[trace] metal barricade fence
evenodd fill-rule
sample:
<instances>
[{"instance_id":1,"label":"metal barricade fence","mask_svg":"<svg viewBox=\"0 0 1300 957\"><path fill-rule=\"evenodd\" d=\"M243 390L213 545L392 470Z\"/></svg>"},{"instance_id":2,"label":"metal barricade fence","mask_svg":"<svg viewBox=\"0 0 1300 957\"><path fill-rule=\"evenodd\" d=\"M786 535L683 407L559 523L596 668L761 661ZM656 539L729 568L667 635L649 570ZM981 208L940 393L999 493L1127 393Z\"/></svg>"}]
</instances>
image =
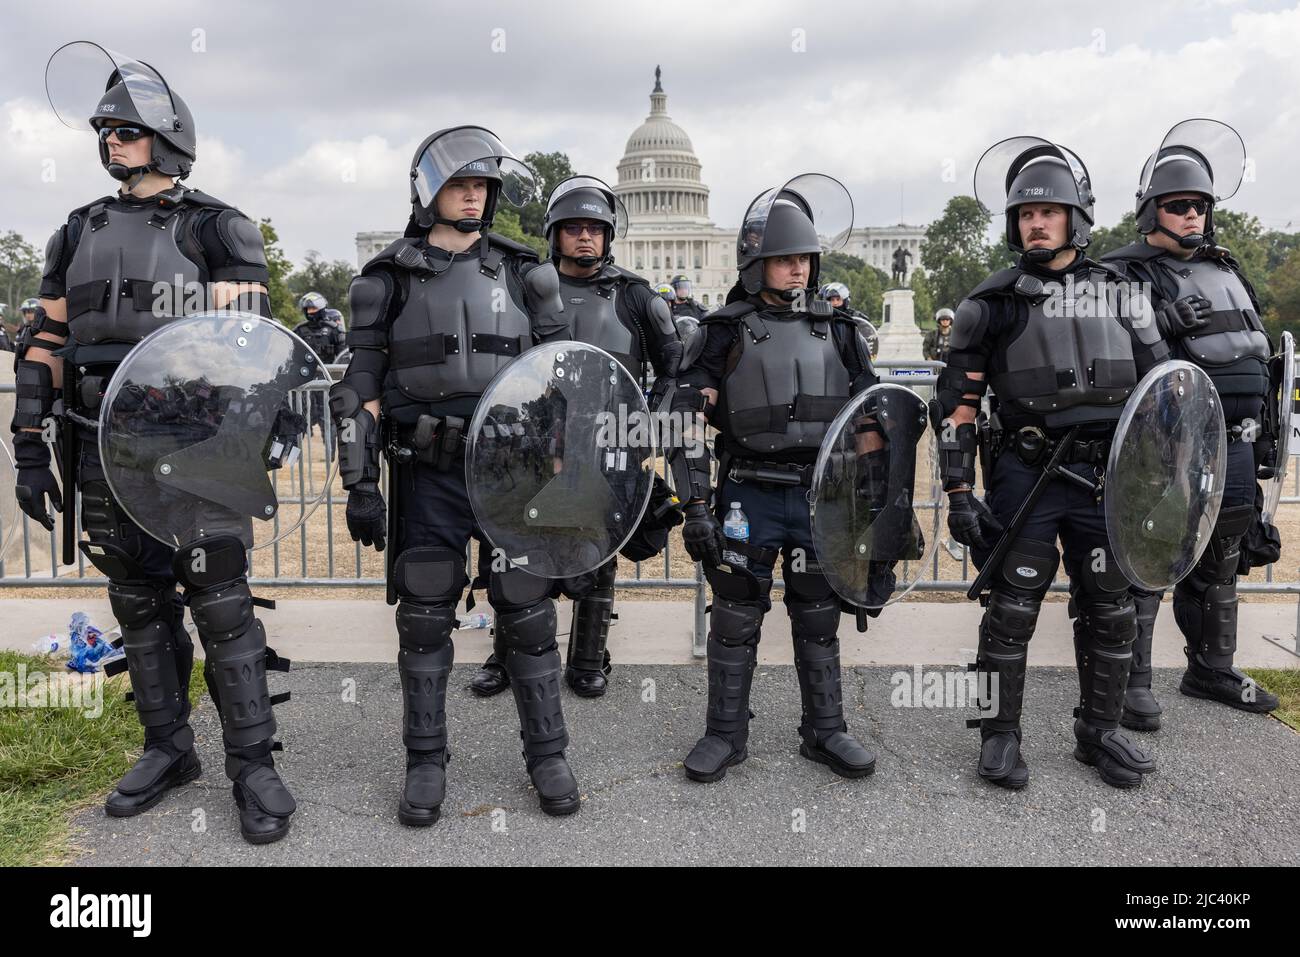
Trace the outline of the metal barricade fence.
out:
<instances>
[{"instance_id":1,"label":"metal barricade fence","mask_svg":"<svg viewBox=\"0 0 1300 957\"><path fill-rule=\"evenodd\" d=\"M264 586L324 588L384 586L382 557L352 541L342 520L336 521L335 509L345 504L346 497L336 474L325 486L322 500L300 529L266 549L253 553L251 584ZM84 557L78 552L75 566L59 567L59 525L49 533L24 515L20 515L21 531L0 560L0 588L63 587L107 584L107 579L87 569ZM654 559L633 563L633 576L617 578L616 587L627 589L691 589L694 607L693 652L699 657L705 653L707 587L699 564L690 563L691 573L674 572L674 546L671 537L667 549ZM326 394L330 383L320 379L291 396L295 410L310 421L312 396L319 395L324 421L319 439L310 425L298 461L291 466L287 479L295 489L299 507L318 494L318 478L326 473L333 453ZM933 554L929 576L915 584L918 592L959 593L968 589L974 569L965 548L945 541ZM927 400L931 396L942 363L933 361L883 360L875 363L882 380L910 387ZM1241 582L1241 593L1297 594L1297 632L1300 636L1300 580L1276 581L1270 565L1264 582ZM1281 498L1282 504L1300 504L1300 453L1298 449L1291 462L1293 494ZM940 578L940 554L945 551L960 564L961 578ZM13 382L0 383L0 406L7 420L14 392ZM660 455L655 463L671 487L673 478ZM80 509L58 518L75 521L80 540ZM1068 586L1058 577L1051 590L1064 592ZM344 366L329 366L332 375L341 375ZM283 487L276 488L284 503ZM340 560L346 550L350 561Z\"/></svg>"}]
</instances>

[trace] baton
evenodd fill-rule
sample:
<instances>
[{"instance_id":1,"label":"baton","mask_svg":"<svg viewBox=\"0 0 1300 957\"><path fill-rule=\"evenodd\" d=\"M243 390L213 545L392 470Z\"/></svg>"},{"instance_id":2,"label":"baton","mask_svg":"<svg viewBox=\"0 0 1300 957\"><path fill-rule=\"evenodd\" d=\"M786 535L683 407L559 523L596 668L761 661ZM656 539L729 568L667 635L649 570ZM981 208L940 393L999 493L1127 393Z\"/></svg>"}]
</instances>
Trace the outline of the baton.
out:
<instances>
[{"instance_id":1,"label":"baton","mask_svg":"<svg viewBox=\"0 0 1300 957\"><path fill-rule=\"evenodd\" d=\"M977 599L987 586L996 569L1000 566L1011 546L1030 516L1034 507L1050 482L1058 476L1069 475L1095 491L1096 486L1062 467L1061 461L1072 444L1080 426L1075 426L1059 441L1042 473L1031 490L1018 509L967 593L968 600Z\"/></svg>"}]
</instances>

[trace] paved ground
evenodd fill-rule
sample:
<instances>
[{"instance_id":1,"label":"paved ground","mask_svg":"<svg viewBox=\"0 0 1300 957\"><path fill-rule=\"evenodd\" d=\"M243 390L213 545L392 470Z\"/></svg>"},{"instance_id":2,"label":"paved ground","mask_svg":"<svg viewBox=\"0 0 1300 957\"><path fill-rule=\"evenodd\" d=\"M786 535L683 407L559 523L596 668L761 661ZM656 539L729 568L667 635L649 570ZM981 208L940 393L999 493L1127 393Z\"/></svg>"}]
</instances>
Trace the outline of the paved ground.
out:
<instances>
[{"instance_id":1,"label":"paved ground","mask_svg":"<svg viewBox=\"0 0 1300 957\"><path fill-rule=\"evenodd\" d=\"M1017 795L986 786L974 774L977 734L962 727L966 710L890 707L892 668L846 668L845 697L851 725L879 752L878 771L868 780L844 781L797 755L798 691L791 667L766 664L756 676L751 759L713 786L686 781L679 764L701 730L706 680L700 665L620 665L605 700L566 702L574 743L569 753L582 786L583 808L574 818L554 819L541 815L524 773L512 700L505 696L482 702L462 689L470 669L457 667L448 711L453 756L443 820L431 830L405 830L394 816L402 764L397 726L400 692L393 665L320 663L273 677L273 690L292 688L293 700L277 710L287 748L280 765L300 807L289 838L267 849L243 844L219 757L219 729L209 703L198 710L195 723L205 774L142 817L117 821L91 809L76 819L82 863L103 865L178 864L709 864L1300 864L1300 736L1272 719L1244 714L1177 695L1177 671L1159 670L1156 685L1167 710L1167 729L1149 737L1160 767L1137 792L1115 792L1073 758L1070 709L1078 689L1071 669L1033 668L1027 685L1026 756L1034 779ZM355 682L355 704L342 700L347 682Z\"/></svg>"},{"instance_id":2,"label":"paved ground","mask_svg":"<svg viewBox=\"0 0 1300 957\"><path fill-rule=\"evenodd\" d=\"M398 648L393 613L378 591L370 600L285 600L273 611L259 611L273 647L293 660L395 663ZM972 660L982 609L975 603L913 600L909 598L870 622L868 633L859 636L847 615L840 620L843 662L853 665L955 664ZM645 664L692 664L693 603L689 601L618 601L619 619L611 631L610 648L616 661ZM1292 604L1245 602L1240 605L1238 663L1243 667L1300 668L1295 654L1296 608ZM106 598L59 598L43 599L2 599L4 627L0 631L0 647L26 651L37 637L65 629L73 611L83 610L103 629L114 624ZM1049 601L1044 605L1030 650L1030 665L1072 666L1075 659L1065 601ZM779 602L764 622L760 661L776 664L793 663L789 621ZM1165 603L1157 620L1153 662L1158 667L1182 666L1185 661L1170 602ZM486 629L456 632L456 660L462 663L481 662L490 649ZM571 602L557 602L560 635L568 635ZM1264 639L1264 635L1277 638L1292 652ZM492 611L482 603L474 611Z\"/></svg>"}]
</instances>

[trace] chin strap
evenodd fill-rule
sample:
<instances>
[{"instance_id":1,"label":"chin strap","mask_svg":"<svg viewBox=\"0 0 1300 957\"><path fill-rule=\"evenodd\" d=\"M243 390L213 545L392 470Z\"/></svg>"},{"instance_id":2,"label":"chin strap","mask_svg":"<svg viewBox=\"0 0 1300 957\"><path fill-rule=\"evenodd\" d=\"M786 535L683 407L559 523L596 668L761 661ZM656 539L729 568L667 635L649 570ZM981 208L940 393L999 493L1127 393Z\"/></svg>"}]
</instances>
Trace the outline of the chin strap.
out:
<instances>
[{"instance_id":1,"label":"chin strap","mask_svg":"<svg viewBox=\"0 0 1300 957\"><path fill-rule=\"evenodd\" d=\"M1157 223L1155 229L1177 242L1182 249L1195 250L1212 241L1210 234L1195 233L1186 235L1180 235Z\"/></svg>"},{"instance_id":2,"label":"chin strap","mask_svg":"<svg viewBox=\"0 0 1300 957\"><path fill-rule=\"evenodd\" d=\"M453 220L436 216L432 219L435 225L448 225L463 233L470 234L483 231L490 228L492 222L482 219L467 219Z\"/></svg>"},{"instance_id":3,"label":"chin strap","mask_svg":"<svg viewBox=\"0 0 1300 957\"><path fill-rule=\"evenodd\" d=\"M141 182L145 175L153 169L153 164L136 167L130 167L117 163L109 163L104 166L111 177L125 184L124 191L128 192Z\"/></svg>"}]
</instances>

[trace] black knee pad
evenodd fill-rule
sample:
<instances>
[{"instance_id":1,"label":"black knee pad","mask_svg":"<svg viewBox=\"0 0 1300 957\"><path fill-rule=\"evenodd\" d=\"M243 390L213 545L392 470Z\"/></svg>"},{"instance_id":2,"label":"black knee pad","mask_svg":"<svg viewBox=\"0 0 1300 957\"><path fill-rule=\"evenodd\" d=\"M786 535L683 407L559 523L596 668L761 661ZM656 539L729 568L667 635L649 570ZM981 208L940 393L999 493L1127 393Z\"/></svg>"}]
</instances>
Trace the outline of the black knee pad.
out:
<instances>
[{"instance_id":1,"label":"black knee pad","mask_svg":"<svg viewBox=\"0 0 1300 957\"><path fill-rule=\"evenodd\" d=\"M704 568L704 575L711 587L716 598L722 598L734 602L755 602L762 606L764 611L771 609L770 594L772 583L770 578L760 579L746 569L727 566L710 566L706 564Z\"/></svg>"},{"instance_id":2,"label":"black knee pad","mask_svg":"<svg viewBox=\"0 0 1300 957\"><path fill-rule=\"evenodd\" d=\"M1044 593L1027 593L995 587L991 591L984 619L984 624L991 640L1000 642L1008 646L1026 646L1034 632Z\"/></svg>"},{"instance_id":3,"label":"black knee pad","mask_svg":"<svg viewBox=\"0 0 1300 957\"><path fill-rule=\"evenodd\" d=\"M450 637L457 621L455 608L447 605L429 605L408 601L400 601L396 611L396 622L400 648L418 653L432 653L451 643Z\"/></svg>"},{"instance_id":4,"label":"black knee pad","mask_svg":"<svg viewBox=\"0 0 1300 957\"><path fill-rule=\"evenodd\" d=\"M465 555L450 549L434 547L404 549L396 558L393 569L394 585L399 596L423 599L439 599L450 602L456 602L468 581L465 571Z\"/></svg>"},{"instance_id":5,"label":"black knee pad","mask_svg":"<svg viewBox=\"0 0 1300 957\"><path fill-rule=\"evenodd\" d=\"M503 660L512 650L530 656L539 655L556 647L556 613L554 601L548 597L529 608L499 613L495 624L494 649ZM544 584L544 580L536 579Z\"/></svg>"},{"instance_id":6,"label":"black knee pad","mask_svg":"<svg viewBox=\"0 0 1300 957\"><path fill-rule=\"evenodd\" d=\"M765 612L762 606L752 602L737 602L715 595L710 616L710 625L709 636L723 645L733 647L744 645L757 646L761 625Z\"/></svg>"},{"instance_id":7,"label":"black knee pad","mask_svg":"<svg viewBox=\"0 0 1300 957\"><path fill-rule=\"evenodd\" d=\"M247 554L243 541L235 535L214 535L196 540L179 547L173 559L173 572L176 578L186 586L187 590L213 589L244 578L247 567Z\"/></svg>"},{"instance_id":8,"label":"black knee pad","mask_svg":"<svg viewBox=\"0 0 1300 957\"><path fill-rule=\"evenodd\" d=\"M229 641L246 633L255 621L252 594L245 579L229 582L223 587L190 595L189 604L196 629L205 643Z\"/></svg>"},{"instance_id":9,"label":"black knee pad","mask_svg":"<svg viewBox=\"0 0 1300 957\"><path fill-rule=\"evenodd\" d=\"M1048 591L1058 566L1060 558L1055 545L1031 539L1019 538L1010 545L1001 567L995 574L995 580L1000 579L1008 588L1024 593L1037 593L1040 599Z\"/></svg>"},{"instance_id":10,"label":"black knee pad","mask_svg":"<svg viewBox=\"0 0 1300 957\"><path fill-rule=\"evenodd\" d=\"M507 612L520 611L531 608L544 599L549 600L553 585L552 581L530 574L515 566L512 566L503 572L494 572L490 574L488 582L488 594L490 603L499 612Z\"/></svg>"},{"instance_id":11,"label":"black knee pad","mask_svg":"<svg viewBox=\"0 0 1300 957\"><path fill-rule=\"evenodd\" d=\"M141 627L155 619L163 619L170 621L175 612L171 605L175 590L165 583L139 584L111 580L108 587L110 606L115 618L124 630Z\"/></svg>"},{"instance_id":12,"label":"black knee pad","mask_svg":"<svg viewBox=\"0 0 1300 957\"><path fill-rule=\"evenodd\" d=\"M1079 605L1079 620L1094 646L1115 649L1122 649L1132 644L1137 634L1136 611L1131 597L1125 592L1113 600L1084 600Z\"/></svg>"}]
</instances>

